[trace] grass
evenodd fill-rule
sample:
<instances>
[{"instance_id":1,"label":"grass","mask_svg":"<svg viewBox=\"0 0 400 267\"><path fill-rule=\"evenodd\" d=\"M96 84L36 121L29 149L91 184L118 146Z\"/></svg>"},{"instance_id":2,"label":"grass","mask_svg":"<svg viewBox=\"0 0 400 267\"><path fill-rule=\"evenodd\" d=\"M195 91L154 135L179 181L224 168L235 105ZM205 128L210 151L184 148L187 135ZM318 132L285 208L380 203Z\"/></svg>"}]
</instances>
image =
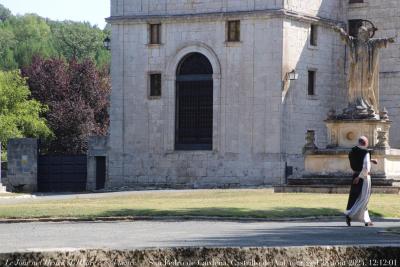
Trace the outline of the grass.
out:
<instances>
[{"instance_id":1,"label":"grass","mask_svg":"<svg viewBox=\"0 0 400 267\"><path fill-rule=\"evenodd\" d=\"M15 195L16 194L8 193L0 193L0 197L2 197L7 196L7 197Z\"/></svg>"},{"instance_id":2,"label":"grass","mask_svg":"<svg viewBox=\"0 0 400 267\"><path fill-rule=\"evenodd\" d=\"M16 193L6 192L4 193L0 193L0 197L13 197L25 195L27 194L21 193Z\"/></svg>"},{"instance_id":3,"label":"grass","mask_svg":"<svg viewBox=\"0 0 400 267\"><path fill-rule=\"evenodd\" d=\"M46 201L30 200L26 202L11 204L0 204L0 218L22 218L73 217L91 219L98 217L123 216L203 216L236 217L271 218L294 217L329 216L342 215L347 202L348 195L326 194L276 194L264 189L256 190L207 190L184 192L177 191L173 192L136 193L117 197L91 198L79 198L66 200ZM370 200L369 210L372 216L379 217L385 217L400 218L400 195L384 195L374 194Z\"/></svg>"}]
</instances>

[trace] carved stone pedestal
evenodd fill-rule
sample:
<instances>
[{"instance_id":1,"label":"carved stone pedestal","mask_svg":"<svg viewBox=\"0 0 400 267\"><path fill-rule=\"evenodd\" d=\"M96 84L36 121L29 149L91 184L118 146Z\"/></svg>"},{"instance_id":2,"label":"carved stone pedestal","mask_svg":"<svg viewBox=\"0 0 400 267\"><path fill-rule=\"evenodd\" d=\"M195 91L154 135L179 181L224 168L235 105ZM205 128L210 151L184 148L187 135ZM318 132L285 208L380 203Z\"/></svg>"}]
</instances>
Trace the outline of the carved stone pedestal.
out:
<instances>
[{"instance_id":1,"label":"carved stone pedestal","mask_svg":"<svg viewBox=\"0 0 400 267\"><path fill-rule=\"evenodd\" d=\"M353 173L350 167L348 156L350 149L342 148L340 149L320 149L312 151L307 151L305 155L305 170L304 177L331 177L332 179L336 177L351 177ZM372 157L378 160L378 165L373 165L371 172L372 179L377 178L392 179L394 183L400 183L400 149L376 149L372 151Z\"/></svg>"},{"instance_id":2,"label":"carved stone pedestal","mask_svg":"<svg viewBox=\"0 0 400 267\"><path fill-rule=\"evenodd\" d=\"M331 186L339 183L340 179L348 178L350 182L353 172L350 167L348 155L352 147L356 146L358 142L358 138L363 135L369 139L369 146L371 150L372 157L378 160L378 165L373 165L371 173L373 183L378 184L383 184L386 186L400 186L400 149L391 149L388 142L389 136L389 131L391 122L386 120L327 120L326 123L328 132L328 144L327 148L321 149L317 148L313 149L304 149L305 163L305 171L303 175L304 178L317 180L323 178L325 183L331 179ZM307 137L311 134L307 132ZM311 146L307 143L307 147Z\"/></svg>"},{"instance_id":3,"label":"carved stone pedestal","mask_svg":"<svg viewBox=\"0 0 400 267\"><path fill-rule=\"evenodd\" d=\"M328 135L328 148L350 148L356 145L360 136L365 136L368 138L370 147L390 148L387 140L389 139L389 132L391 121L383 120L326 120L327 129Z\"/></svg>"}]
</instances>

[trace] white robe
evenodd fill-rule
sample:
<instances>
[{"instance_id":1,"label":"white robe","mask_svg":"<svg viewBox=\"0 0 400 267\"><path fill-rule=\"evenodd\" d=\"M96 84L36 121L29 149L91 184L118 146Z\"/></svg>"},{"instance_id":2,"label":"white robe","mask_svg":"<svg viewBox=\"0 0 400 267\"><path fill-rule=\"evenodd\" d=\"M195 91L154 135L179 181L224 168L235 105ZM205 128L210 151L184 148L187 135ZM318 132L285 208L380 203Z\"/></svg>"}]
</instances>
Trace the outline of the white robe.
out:
<instances>
[{"instance_id":1,"label":"white robe","mask_svg":"<svg viewBox=\"0 0 400 267\"><path fill-rule=\"evenodd\" d=\"M352 221L355 221L367 223L371 222L370 216L367 208L371 193L371 178L369 174L371 169L370 155L371 154L367 153L364 158L363 164L363 168L359 176L363 181L362 190L354 205L353 205L351 209L346 211L345 214L350 217Z\"/></svg>"}]
</instances>

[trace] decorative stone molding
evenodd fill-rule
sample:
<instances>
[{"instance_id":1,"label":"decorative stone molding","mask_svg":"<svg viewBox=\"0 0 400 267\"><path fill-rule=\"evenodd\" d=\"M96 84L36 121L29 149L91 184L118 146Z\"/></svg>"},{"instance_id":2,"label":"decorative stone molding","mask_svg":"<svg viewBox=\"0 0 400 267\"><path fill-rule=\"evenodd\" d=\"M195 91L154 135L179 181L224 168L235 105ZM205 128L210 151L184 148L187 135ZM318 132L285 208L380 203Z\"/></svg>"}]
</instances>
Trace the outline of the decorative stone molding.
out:
<instances>
[{"instance_id":1,"label":"decorative stone molding","mask_svg":"<svg viewBox=\"0 0 400 267\"><path fill-rule=\"evenodd\" d=\"M389 130L391 123L390 121L378 120L326 120L327 129L328 135L328 143L327 147L330 148L340 147L345 148L350 148L356 145L359 137L362 136L366 136L369 140L370 146L375 147L378 143L378 132L383 131L387 132L388 137Z\"/></svg>"},{"instance_id":2,"label":"decorative stone molding","mask_svg":"<svg viewBox=\"0 0 400 267\"><path fill-rule=\"evenodd\" d=\"M192 21L201 21L220 20L221 18L228 19L236 19L237 17L246 18L281 18L299 21L307 23L312 23L327 27L331 27L333 25L344 24L344 22L342 21L305 14L291 10L281 9L265 9L261 10L253 10L233 11L215 12L195 13L173 14L143 14L133 15L113 16L106 18L106 21L111 24L146 23L150 20L165 21Z\"/></svg>"},{"instance_id":3,"label":"decorative stone molding","mask_svg":"<svg viewBox=\"0 0 400 267\"><path fill-rule=\"evenodd\" d=\"M389 120L388 112L386 108L384 106L384 108L380 113L380 119L383 120Z\"/></svg>"},{"instance_id":4,"label":"decorative stone molding","mask_svg":"<svg viewBox=\"0 0 400 267\"><path fill-rule=\"evenodd\" d=\"M390 148L388 140L388 132L386 131L378 131L378 137L377 135L378 142L375 147L379 149L388 149Z\"/></svg>"},{"instance_id":5,"label":"decorative stone molding","mask_svg":"<svg viewBox=\"0 0 400 267\"><path fill-rule=\"evenodd\" d=\"M308 151L313 151L319 148L315 145L315 131L313 130L307 130L306 136L305 141L306 139L306 143L304 147L303 148L303 153L307 152Z\"/></svg>"}]
</instances>

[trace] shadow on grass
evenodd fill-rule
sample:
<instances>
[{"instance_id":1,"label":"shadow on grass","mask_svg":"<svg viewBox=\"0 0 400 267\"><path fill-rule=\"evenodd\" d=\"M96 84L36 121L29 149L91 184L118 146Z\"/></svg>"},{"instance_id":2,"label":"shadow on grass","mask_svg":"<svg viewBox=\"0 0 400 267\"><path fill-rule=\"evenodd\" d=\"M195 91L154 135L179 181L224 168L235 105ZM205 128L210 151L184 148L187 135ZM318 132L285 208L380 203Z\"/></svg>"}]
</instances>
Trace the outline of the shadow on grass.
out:
<instances>
[{"instance_id":1,"label":"shadow on grass","mask_svg":"<svg viewBox=\"0 0 400 267\"><path fill-rule=\"evenodd\" d=\"M99 217L108 217L131 216L204 216L230 218L234 217L253 218L265 218L269 219L280 218L302 218L309 217L332 216L343 216L343 211L338 209L328 208L315 208L293 207L287 207L285 208L276 208L268 210L251 210L243 208L194 208L188 209L168 210L146 209L127 209L111 210L98 214ZM371 216L376 217L383 217L383 215L375 212L370 212Z\"/></svg>"},{"instance_id":2,"label":"shadow on grass","mask_svg":"<svg viewBox=\"0 0 400 267\"><path fill-rule=\"evenodd\" d=\"M383 214L378 212L369 210L369 212L370 216L379 218L383 218L385 216Z\"/></svg>"}]
</instances>

